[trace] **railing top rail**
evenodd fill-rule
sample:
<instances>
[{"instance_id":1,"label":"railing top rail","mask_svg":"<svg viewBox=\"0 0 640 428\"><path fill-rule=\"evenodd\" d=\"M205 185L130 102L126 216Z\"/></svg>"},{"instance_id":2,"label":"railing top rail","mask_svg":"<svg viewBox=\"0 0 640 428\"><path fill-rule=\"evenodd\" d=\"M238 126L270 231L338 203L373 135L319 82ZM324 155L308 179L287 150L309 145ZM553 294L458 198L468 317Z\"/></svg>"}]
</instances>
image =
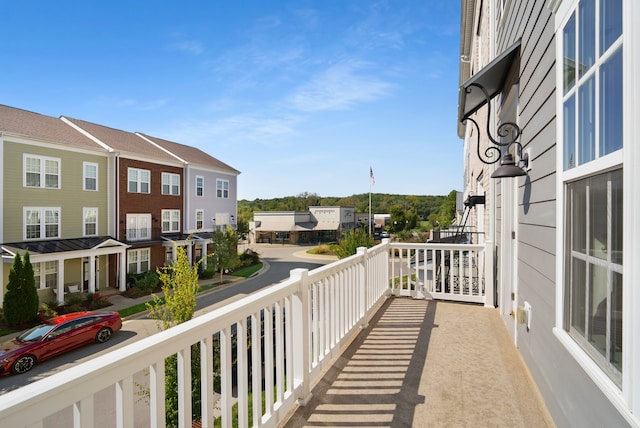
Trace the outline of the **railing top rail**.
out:
<instances>
[{"instance_id":1,"label":"railing top rail","mask_svg":"<svg viewBox=\"0 0 640 428\"><path fill-rule=\"evenodd\" d=\"M426 249L457 250L483 250L486 246L483 244L471 244L449 243L395 243L391 243L392 248L402 248L409 249L413 248Z\"/></svg>"}]
</instances>

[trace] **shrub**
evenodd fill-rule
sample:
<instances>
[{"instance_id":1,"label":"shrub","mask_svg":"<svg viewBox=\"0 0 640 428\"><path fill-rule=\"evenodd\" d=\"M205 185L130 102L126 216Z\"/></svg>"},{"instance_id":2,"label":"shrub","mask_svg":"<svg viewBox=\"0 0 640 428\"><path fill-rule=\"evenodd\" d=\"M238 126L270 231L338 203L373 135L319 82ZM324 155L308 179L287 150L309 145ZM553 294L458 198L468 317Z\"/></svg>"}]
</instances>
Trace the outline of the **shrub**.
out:
<instances>
[{"instance_id":1,"label":"shrub","mask_svg":"<svg viewBox=\"0 0 640 428\"><path fill-rule=\"evenodd\" d=\"M129 297L139 297L150 294L159 287L160 281L157 272L151 270L146 272L138 274L129 274L127 282L129 288L125 294Z\"/></svg>"},{"instance_id":2,"label":"shrub","mask_svg":"<svg viewBox=\"0 0 640 428\"><path fill-rule=\"evenodd\" d=\"M50 319L58 315L57 311L54 309L58 306L57 302L51 302L47 303L43 303L40 307L39 314L39 319L42 321Z\"/></svg>"},{"instance_id":3,"label":"shrub","mask_svg":"<svg viewBox=\"0 0 640 428\"><path fill-rule=\"evenodd\" d=\"M358 247L366 247L368 248L373 246L373 239L363 228L355 228L348 231L344 236L342 240L340 240L334 250L339 259L348 257L355 254Z\"/></svg>"},{"instance_id":4,"label":"shrub","mask_svg":"<svg viewBox=\"0 0 640 428\"><path fill-rule=\"evenodd\" d=\"M209 279L213 278L216 273L216 272L215 268L209 267L205 269L204 269L200 272L199 277L202 279Z\"/></svg>"},{"instance_id":5,"label":"shrub","mask_svg":"<svg viewBox=\"0 0 640 428\"><path fill-rule=\"evenodd\" d=\"M111 302L106 298L97 293L93 294L89 293L87 297L87 307L92 310L97 309L103 308L111 305Z\"/></svg>"},{"instance_id":6,"label":"shrub","mask_svg":"<svg viewBox=\"0 0 640 428\"><path fill-rule=\"evenodd\" d=\"M256 252L250 249L246 249L239 257L240 258L241 266L249 266L254 265L259 263L260 261L259 253Z\"/></svg>"},{"instance_id":7,"label":"shrub","mask_svg":"<svg viewBox=\"0 0 640 428\"><path fill-rule=\"evenodd\" d=\"M3 315L7 324L11 326L17 325L32 321L37 318L39 307L39 298L37 292L33 270L27 250L22 258L18 253L14 258L14 262L9 273L9 280L6 287L6 292L3 302Z\"/></svg>"}]
</instances>

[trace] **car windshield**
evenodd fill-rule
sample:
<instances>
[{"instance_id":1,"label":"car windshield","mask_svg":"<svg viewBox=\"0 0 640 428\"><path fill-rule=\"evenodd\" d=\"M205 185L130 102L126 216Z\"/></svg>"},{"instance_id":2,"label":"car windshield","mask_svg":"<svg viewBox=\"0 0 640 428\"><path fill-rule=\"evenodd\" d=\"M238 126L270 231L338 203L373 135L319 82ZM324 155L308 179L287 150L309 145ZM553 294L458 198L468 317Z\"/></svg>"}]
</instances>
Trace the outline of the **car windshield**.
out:
<instances>
[{"instance_id":1,"label":"car windshield","mask_svg":"<svg viewBox=\"0 0 640 428\"><path fill-rule=\"evenodd\" d=\"M40 340L44 336L50 332L55 326L53 325L43 324L32 328L32 329L26 331L17 337L18 340L24 342L30 342Z\"/></svg>"}]
</instances>

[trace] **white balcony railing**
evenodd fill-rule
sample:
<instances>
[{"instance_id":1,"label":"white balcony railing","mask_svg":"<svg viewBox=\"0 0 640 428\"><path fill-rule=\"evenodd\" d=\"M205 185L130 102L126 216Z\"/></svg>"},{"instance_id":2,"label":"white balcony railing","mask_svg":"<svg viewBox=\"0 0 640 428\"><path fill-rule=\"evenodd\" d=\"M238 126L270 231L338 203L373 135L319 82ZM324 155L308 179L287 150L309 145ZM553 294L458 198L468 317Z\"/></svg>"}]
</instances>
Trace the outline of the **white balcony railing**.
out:
<instances>
[{"instance_id":1,"label":"white balcony railing","mask_svg":"<svg viewBox=\"0 0 640 428\"><path fill-rule=\"evenodd\" d=\"M120 427L165 426L165 358L177 354L179 427L192 427L192 347L199 344L201 394L201 422L203 427L213 427L215 417L221 417L222 426L275 426L298 404L303 405L309 400L311 387L320 377L324 369L342 352L390 293L418 297L456 297L469 300L486 296L489 291L483 286L476 292L472 288L456 287L455 277L462 284L473 277L478 261L483 260L483 248L478 246L434 244L391 244L386 241L370 249L361 248L356 255L311 271L300 269L293 270L289 279L174 327L67 370L7 393L0 397L0 427L42 427L55 426L84 427L115 426ZM237 405L237 420L232 410Z\"/></svg>"}]
</instances>

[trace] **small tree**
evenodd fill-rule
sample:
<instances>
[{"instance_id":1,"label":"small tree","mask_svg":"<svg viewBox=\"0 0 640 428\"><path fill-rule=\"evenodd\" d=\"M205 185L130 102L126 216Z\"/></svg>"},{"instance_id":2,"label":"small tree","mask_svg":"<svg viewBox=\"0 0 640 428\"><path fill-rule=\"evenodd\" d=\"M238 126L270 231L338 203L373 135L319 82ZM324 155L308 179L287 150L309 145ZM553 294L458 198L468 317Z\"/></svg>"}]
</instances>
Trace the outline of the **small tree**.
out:
<instances>
[{"instance_id":1,"label":"small tree","mask_svg":"<svg viewBox=\"0 0 640 428\"><path fill-rule=\"evenodd\" d=\"M172 265L157 270L162 285L163 299L153 293L153 301L147 304L149 316L159 322L160 327L164 330L192 319L196 308L199 285L198 280L198 264L191 265L184 247L175 247L177 258ZM177 355L165 358L166 426L178 426L178 386ZM200 381L200 348L198 343L191 347L192 391L192 415L197 418L201 415Z\"/></svg>"},{"instance_id":2,"label":"small tree","mask_svg":"<svg viewBox=\"0 0 640 428\"><path fill-rule=\"evenodd\" d=\"M36 288L33 268L31 264L28 251L26 251L22 259L18 253L14 258L14 262L9 273L9 281L7 285L7 291L4 297L3 306L3 310L5 321L9 326L17 325L36 319L38 312L39 299Z\"/></svg>"},{"instance_id":3,"label":"small tree","mask_svg":"<svg viewBox=\"0 0 640 428\"><path fill-rule=\"evenodd\" d=\"M335 253L340 259L348 257L356 253L358 247L366 247L368 248L373 246L373 239L364 228L354 228L349 230L339 242L335 250Z\"/></svg>"},{"instance_id":4,"label":"small tree","mask_svg":"<svg viewBox=\"0 0 640 428\"><path fill-rule=\"evenodd\" d=\"M220 283L223 283L223 275L226 270L232 270L240 265L240 261L237 250L237 234L230 226L224 232L218 230L213 233L212 240L213 254L212 258L215 264L215 268L220 274Z\"/></svg>"}]
</instances>

